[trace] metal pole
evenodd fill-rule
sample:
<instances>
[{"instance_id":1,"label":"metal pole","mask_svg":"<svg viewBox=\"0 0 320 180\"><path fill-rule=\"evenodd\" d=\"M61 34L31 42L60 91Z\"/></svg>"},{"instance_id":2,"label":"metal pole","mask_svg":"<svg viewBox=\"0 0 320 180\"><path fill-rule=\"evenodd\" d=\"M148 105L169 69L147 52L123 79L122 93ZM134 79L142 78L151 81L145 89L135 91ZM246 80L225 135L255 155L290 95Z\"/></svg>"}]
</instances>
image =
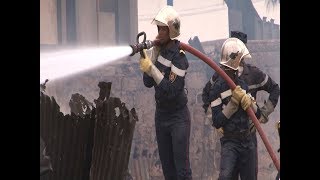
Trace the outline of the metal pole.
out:
<instances>
[{"instance_id":1,"label":"metal pole","mask_svg":"<svg viewBox=\"0 0 320 180\"><path fill-rule=\"evenodd\" d=\"M99 13L100 11L99 0L96 0L96 6L97 20L97 33L96 31L97 35L97 44L99 47L100 42L99 44Z\"/></svg>"}]
</instances>

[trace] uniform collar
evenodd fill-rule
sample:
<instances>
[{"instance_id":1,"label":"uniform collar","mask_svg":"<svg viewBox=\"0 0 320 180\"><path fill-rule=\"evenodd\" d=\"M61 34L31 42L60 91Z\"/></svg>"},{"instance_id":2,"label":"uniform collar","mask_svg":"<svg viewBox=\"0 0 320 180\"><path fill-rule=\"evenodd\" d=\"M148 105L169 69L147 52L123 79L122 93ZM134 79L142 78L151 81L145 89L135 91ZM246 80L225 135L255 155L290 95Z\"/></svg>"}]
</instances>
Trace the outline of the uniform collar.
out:
<instances>
[{"instance_id":1,"label":"uniform collar","mask_svg":"<svg viewBox=\"0 0 320 180\"><path fill-rule=\"evenodd\" d=\"M180 44L178 40L174 40L174 44L169 48L167 48L161 49L162 52L166 54L167 53L173 53L179 51L179 46Z\"/></svg>"},{"instance_id":2,"label":"uniform collar","mask_svg":"<svg viewBox=\"0 0 320 180\"><path fill-rule=\"evenodd\" d=\"M244 63L243 62L242 71L242 72L239 76L239 77L244 75L248 75L249 73L248 65Z\"/></svg>"}]
</instances>

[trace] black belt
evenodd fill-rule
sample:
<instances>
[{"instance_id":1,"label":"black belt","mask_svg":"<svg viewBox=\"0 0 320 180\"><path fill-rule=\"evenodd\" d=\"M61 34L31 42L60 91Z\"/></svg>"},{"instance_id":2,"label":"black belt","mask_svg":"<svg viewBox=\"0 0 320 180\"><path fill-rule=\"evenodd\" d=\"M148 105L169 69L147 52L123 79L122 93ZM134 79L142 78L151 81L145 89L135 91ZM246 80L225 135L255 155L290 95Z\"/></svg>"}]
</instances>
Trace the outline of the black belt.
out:
<instances>
[{"instance_id":1,"label":"black belt","mask_svg":"<svg viewBox=\"0 0 320 180\"><path fill-rule=\"evenodd\" d=\"M156 100L156 102L157 108L161 109L172 110L176 110L180 109L184 107L186 103L178 102L161 102L158 100Z\"/></svg>"},{"instance_id":2,"label":"black belt","mask_svg":"<svg viewBox=\"0 0 320 180\"><path fill-rule=\"evenodd\" d=\"M242 139L248 137L251 133L249 129L244 131L230 132L224 132L224 137L231 138L235 138Z\"/></svg>"}]
</instances>

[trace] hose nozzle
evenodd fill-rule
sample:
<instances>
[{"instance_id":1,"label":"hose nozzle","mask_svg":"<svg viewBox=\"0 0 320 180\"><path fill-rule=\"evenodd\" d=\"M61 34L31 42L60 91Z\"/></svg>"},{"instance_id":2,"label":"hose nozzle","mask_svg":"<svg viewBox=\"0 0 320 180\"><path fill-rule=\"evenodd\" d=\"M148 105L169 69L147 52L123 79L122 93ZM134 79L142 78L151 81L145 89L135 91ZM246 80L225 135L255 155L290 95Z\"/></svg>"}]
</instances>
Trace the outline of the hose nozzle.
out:
<instances>
[{"instance_id":1,"label":"hose nozzle","mask_svg":"<svg viewBox=\"0 0 320 180\"><path fill-rule=\"evenodd\" d=\"M142 52L143 49L149 49L154 46L154 45L153 41L148 40L146 41L141 43L133 44L135 45L130 45L130 46L132 49L132 53L129 55L132 56L135 54L139 52Z\"/></svg>"},{"instance_id":2,"label":"hose nozzle","mask_svg":"<svg viewBox=\"0 0 320 180\"><path fill-rule=\"evenodd\" d=\"M149 49L155 45L158 45L159 44L159 40L149 41L151 40L146 40L146 34L145 32L142 32L138 33L136 40L137 40L137 44L131 45L130 46L132 49L132 53L129 55L132 56L137 53L140 52L140 55L144 58L145 58L143 53L143 49ZM143 35L144 37L142 42L139 42L139 37Z\"/></svg>"}]
</instances>

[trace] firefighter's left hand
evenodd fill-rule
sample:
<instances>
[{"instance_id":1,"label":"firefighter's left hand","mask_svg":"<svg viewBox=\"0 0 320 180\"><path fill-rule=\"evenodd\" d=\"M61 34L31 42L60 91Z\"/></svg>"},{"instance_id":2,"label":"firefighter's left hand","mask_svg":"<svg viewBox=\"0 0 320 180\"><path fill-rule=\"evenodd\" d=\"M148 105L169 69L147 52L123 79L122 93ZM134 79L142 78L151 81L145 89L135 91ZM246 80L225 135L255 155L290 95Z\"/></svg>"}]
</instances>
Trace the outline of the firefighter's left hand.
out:
<instances>
[{"instance_id":1,"label":"firefighter's left hand","mask_svg":"<svg viewBox=\"0 0 320 180\"><path fill-rule=\"evenodd\" d=\"M153 63L152 62L148 56L145 49L143 49L143 53L145 57L146 58L140 57L140 64L139 62L140 66L140 69L141 71L146 73L149 74L150 72L151 67Z\"/></svg>"},{"instance_id":2,"label":"firefighter's left hand","mask_svg":"<svg viewBox=\"0 0 320 180\"><path fill-rule=\"evenodd\" d=\"M261 109L260 107L261 115L262 113L260 120L259 118L260 123L267 123L269 119L268 118L269 115L274 111L274 107L271 101L269 100L265 102L263 107Z\"/></svg>"}]
</instances>

